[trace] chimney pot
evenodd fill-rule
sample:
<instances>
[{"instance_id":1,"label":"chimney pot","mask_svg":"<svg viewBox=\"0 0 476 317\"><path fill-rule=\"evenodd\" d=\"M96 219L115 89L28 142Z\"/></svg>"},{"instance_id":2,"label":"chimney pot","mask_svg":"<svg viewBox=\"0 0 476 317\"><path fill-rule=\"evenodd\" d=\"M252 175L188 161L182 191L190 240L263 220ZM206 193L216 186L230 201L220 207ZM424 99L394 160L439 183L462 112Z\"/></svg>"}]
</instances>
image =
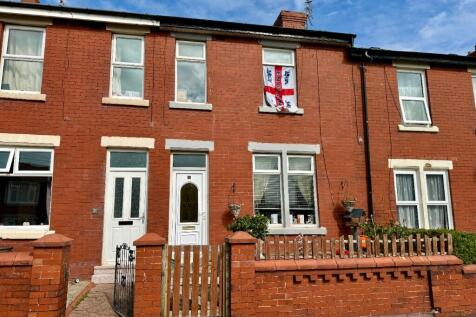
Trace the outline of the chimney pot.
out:
<instances>
[{"instance_id":1,"label":"chimney pot","mask_svg":"<svg viewBox=\"0 0 476 317\"><path fill-rule=\"evenodd\" d=\"M279 27L288 28L301 29L305 29L307 25L307 18L308 20L306 13L302 12L282 10L274 23L274 26Z\"/></svg>"}]
</instances>

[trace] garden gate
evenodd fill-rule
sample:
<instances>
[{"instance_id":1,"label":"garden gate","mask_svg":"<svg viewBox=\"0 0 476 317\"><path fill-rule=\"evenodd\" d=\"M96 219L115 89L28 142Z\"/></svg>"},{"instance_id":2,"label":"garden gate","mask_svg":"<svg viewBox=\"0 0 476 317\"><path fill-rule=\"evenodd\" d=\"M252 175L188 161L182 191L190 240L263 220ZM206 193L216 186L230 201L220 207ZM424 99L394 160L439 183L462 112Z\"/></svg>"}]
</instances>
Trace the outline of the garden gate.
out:
<instances>
[{"instance_id":1,"label":"garden gate","mask_svg":"<svg viewBox=\"0 0 476 317\"><path fill-rule=\"evenodd\" d=\"M134 290L135 274L135 252L131 247L126 244L116 246L115 280L114 285L113 304L113 308L116 313L122 317L133 317Z\"/></svg>"}]
</instances>

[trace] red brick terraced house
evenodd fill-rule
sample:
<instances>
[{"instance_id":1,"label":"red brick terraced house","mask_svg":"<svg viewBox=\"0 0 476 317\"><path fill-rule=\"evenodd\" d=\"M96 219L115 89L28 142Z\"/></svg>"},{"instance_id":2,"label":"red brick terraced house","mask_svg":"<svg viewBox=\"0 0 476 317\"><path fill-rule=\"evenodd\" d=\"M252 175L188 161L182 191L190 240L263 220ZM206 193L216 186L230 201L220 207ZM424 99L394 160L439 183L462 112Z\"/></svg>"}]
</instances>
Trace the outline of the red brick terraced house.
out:
<instances>
[{"instance_id":1,"label":"red brick terraced house","mask_svg":"<svg viewBox=\"0 0 476 317\"><path fill-rule=\"evenodd\" d=\"M476 64L475 57L354 48L354 35L305 29L306 18L304 14L282 11L274 26L259 25L21 3L0 2L1 53L0 126L0 244L22 247L25 242L53 231L73 238L71 277L90 278L95 270L95 281L101 282L114 262L115 245L132 242L146 232L155 232L167 238L170 244L195 244L222 243L233 218L229 205L241 204L241 215L259 213L269 217L271 234L337 235L349 232L344 225L341 199L352 197L381 224L396 220L407 226L427 228L443 227L476 232L476 220L472 211L476 203L476 110L475 106Z\"/></svg>"}]
</instances>

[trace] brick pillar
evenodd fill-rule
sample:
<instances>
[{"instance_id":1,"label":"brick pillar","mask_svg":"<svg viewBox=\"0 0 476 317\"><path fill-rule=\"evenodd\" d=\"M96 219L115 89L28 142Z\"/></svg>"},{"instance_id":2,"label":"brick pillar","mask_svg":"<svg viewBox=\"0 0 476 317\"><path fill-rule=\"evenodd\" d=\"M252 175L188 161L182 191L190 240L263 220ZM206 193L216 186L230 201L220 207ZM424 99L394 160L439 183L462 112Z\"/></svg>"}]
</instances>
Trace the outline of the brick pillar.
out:
<instances>
[{"instance_id":1,"label":"brick pillar","mask_svg":"<svg viewBox=\"0 0 476 317\"><path fill-rule=\"evenodd\" d=\"M143 236L134 242L136 249L135 285L134 294L134 317L145 317L160 316L161 312L162 268L162 257L163 247L165 243L165 239L154 233L148 233Z\"/></svg>"},{"instance_id":2,"label":"brick pillar","mask_svg":"<svg viewBox=\"0 0 476 317\"><path fill-rule=\"evenodd\" d=\"M71 239L59 234L51 234L32 242L33 249L33 256L31 276L31 289L29 298L29 310L28 317L60 317L65 316L68 284L69 263L70 247L72 243Z\"/></svg>"},{"instance_id":3,"label":"brick pillar","mask_svg":"<svg viewBox=\"0 0 476 317\"><path fill-rule=\"evenodd\" d=\"M230 301L231 305L231 315L235 317L246 316L255 316L255 310L256 306L255 299L255 256L257 239L245 232L235 232L231 237L227 238L227 241L230 245L231 259L231 270L230 274L231 278L231 297Z\"/></svg>"}]
</instances>

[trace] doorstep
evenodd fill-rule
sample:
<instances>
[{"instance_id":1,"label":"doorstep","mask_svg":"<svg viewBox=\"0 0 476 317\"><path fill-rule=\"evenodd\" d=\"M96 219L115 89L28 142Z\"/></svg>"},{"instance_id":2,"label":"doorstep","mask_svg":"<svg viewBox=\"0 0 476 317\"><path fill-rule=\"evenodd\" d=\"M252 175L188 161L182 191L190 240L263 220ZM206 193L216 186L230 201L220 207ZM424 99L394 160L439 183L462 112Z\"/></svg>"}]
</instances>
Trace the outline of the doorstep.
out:
<instances>
[{"instance_id":1,"label":"doorstep","mask_svg":"<svg viewBox=\"0 0 476 317\"><path fill-rule=\"evenodd\" d=\"M115 269L114 265L105 265L103 266L95 266L94 269L94 273L92 277L91 278L91 282L95 284L113 284L114 282L114 274Z\"/></svg>"}]
</instances>

